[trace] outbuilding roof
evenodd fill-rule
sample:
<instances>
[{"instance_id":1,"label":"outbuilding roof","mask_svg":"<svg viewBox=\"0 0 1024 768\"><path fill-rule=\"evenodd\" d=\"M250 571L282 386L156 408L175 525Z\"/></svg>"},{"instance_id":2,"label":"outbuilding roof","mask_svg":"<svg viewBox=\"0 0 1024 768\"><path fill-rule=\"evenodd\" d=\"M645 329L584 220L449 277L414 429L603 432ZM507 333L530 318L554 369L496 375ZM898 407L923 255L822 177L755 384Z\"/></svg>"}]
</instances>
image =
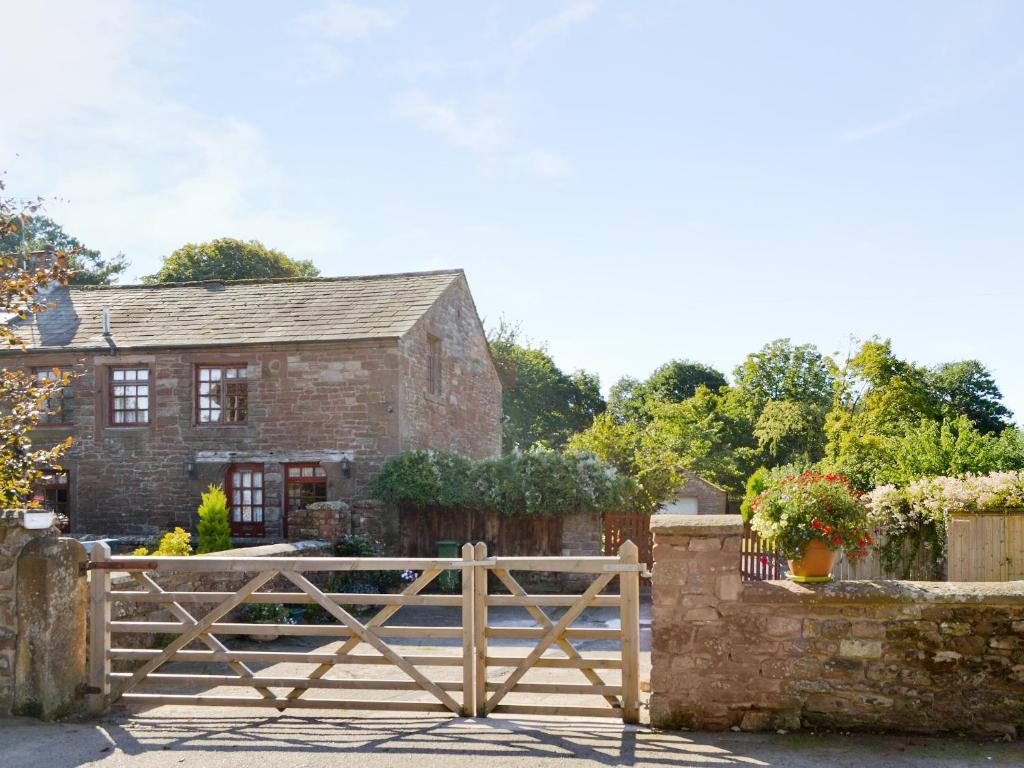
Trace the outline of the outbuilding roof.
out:
<instances>
[{"instance_id":1,"label":"outbuilding roof","mask_svg":"<svg viewBox=\"0 0 1024 768\"><path fill-rule=\"evenodd\" d=\"M15 321L12 325L31 350L130 349L397 338L407 333L450 285L464 275L461 269L440 271L351 277L224 281L155 285L57 287L47 297L52 306L26 321ZM103 336L103 309L109 309L110 337Z\"/></svg>"}]
</instances>

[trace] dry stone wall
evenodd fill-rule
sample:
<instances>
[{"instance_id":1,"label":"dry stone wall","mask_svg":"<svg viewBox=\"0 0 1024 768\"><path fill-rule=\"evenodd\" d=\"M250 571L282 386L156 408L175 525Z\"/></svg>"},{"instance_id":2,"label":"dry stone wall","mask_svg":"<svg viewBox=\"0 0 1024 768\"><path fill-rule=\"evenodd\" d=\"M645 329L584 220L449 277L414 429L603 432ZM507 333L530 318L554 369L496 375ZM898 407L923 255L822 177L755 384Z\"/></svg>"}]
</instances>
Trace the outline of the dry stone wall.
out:
<instances>
[{"instance_id":1,"label":"dry stone wall","mask_svg":"<svg viewBox=\"0 0 1024 768\"><path fill-rule=\"evenodd\" d=\"M805 585L783 582L741 583L739 573L741 525L736 516L693 517L662 515L651 521L655 535L651 721L656 727L717 729L739 727L748 730L812 727L934 733L963 732L978 735L1024 735L1024 583L958 583L868 581Z\"/></svg>"}]
</instances>

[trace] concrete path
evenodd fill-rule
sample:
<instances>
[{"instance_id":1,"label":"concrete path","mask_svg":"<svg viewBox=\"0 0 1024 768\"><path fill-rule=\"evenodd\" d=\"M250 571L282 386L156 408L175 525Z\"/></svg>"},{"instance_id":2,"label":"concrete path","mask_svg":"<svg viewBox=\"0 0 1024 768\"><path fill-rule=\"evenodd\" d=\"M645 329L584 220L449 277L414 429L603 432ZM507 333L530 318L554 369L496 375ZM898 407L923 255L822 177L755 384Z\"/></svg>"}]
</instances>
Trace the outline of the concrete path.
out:
<instances>
[{"instance_id":1,"label":"concrete path","mask_svg":"<svg viewBox=\"0 0 1024 768\"><path fill-rule=\"evenodd\" d=\"M776 766L788 768L956 768L1024 765L1024 745L984 743L946 739L795 734L787 735L680 733L661 733L608 721L535 718L493 718L473 720L435 716L368 716L348 713L254 714L252 710L223 709L198 711L177 707L161 707L131 715L121 714L96 722L45 724L29 719L0 719L0 764L6 768L67 768L85 766L148 768L154 766L309 768L351 766L370 768L587 768L591 766L658 766L668 768L716 766Z\"/></svg>"}]
</instances>

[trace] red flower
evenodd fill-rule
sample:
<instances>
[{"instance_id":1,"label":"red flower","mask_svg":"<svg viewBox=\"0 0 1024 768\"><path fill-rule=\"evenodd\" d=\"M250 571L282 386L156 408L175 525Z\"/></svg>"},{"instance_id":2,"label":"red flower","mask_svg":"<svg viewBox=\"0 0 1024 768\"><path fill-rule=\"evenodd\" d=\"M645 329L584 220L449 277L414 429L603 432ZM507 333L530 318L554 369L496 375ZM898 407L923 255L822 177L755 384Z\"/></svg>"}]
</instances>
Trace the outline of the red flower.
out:
<instances>
[{"instance_id":1,"label":"red flower","mask_svg":"<svg viewBox=\"0 0 1024 768\"><path fill-rule=\"evenodd\" d=\"M831 526L826 525L824 528L824 532L826 535L831 534L832 530Z\"/></svg>"},{"instance_id":2,"label":"red flower","mask_svg":"<svg viewBox=\"0 0 1024 768\"><path fill-rule=\"evenodd\" d=\"M760 562L762 566L766 566L768 563L768 559L765 555L760 557Z\"/></svg>"},{"instance_id":3,"label":"red flower","mask_svg":"<svg viewBox=\"0 0 1024 768\"><path fill-rule=\"evenodd\" d=\"M812 525L815 529L819 529L823 526L822 525L821 521L815 519L812 521Z\"/></svg>"},{"instance_id":4,"label":"red flower","mask_svg":"<svg viewBox=\"0 0 1024 768\"><path fill-rule=\"evenodd\" d=\"M834 546L838 546L842 543L840 538L839 537L835 537L834 539L833 537L832 543Z\"/></svg>"}]
</instances>

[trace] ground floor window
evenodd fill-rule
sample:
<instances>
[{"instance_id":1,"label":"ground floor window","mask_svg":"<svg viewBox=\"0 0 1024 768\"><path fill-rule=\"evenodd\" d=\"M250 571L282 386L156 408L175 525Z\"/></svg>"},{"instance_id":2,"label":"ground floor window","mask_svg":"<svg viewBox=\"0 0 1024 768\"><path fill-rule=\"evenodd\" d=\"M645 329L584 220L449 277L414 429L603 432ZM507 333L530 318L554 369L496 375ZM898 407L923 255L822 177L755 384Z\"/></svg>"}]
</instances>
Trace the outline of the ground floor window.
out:
<instances>
[{"instance_id":1,"label":"ground floor window","mask_svg":"<svg viewBox=\"0 0 1024 768\"><path fill-rule=\"evenodd\" d=\"M226 478L225 486L229 504L231 532L233 536L246 537L261 536L265 535L264 518L264 473L262 464L235 464L229 468Z\"/></svg>"},{"instance_id":2,"label":"ground floor window","mask_svg":"<svg viewBox=\"0 0 1024 768\"><path fill-rule=\"evenodd\" d=\"M42 507L63 516L64 520L61 523L61 529L66 532L69 528L70 513L69 496L69 477L67 471L47 470L37 482L34 495Z\"/></svg>"},{"instance_id":3,"label":"ground floor window","mask_svg":"<svg viewBox=\"0 0 1024 768\"><path fill-rule=\"evenodd\" d=\"M285 468L285 489L286 509L284 531L284 536L288 537L287 524L287 513L305 508L312 503L327 501L327 482L326 473L319 463L304 463L300 464L288 464Z\"/></svg>"}]
</instances>

